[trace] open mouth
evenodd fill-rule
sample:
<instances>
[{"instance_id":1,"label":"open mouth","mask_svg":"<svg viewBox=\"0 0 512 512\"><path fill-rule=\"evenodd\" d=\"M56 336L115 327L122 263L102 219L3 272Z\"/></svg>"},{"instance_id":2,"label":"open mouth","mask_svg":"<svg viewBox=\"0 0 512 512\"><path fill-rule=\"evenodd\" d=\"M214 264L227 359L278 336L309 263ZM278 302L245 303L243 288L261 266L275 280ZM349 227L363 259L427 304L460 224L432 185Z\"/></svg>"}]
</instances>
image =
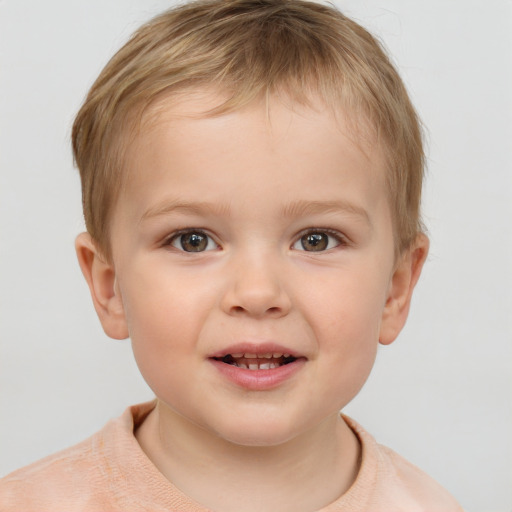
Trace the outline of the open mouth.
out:
<instances>
[{"instance_id":1,"label":"open mouth","mask_svg":"<svg viewBox=\"0 0 512 512\"><path fill-rule=\"evenodd\" d=\"M291 354L272 353L258 354L241 353L239 354L228 354L222 357L214 357L214 359L223 363L240 368L252 370L271 370L294 362L297 358L290 355Z\"/></svg>"}]
</instances>

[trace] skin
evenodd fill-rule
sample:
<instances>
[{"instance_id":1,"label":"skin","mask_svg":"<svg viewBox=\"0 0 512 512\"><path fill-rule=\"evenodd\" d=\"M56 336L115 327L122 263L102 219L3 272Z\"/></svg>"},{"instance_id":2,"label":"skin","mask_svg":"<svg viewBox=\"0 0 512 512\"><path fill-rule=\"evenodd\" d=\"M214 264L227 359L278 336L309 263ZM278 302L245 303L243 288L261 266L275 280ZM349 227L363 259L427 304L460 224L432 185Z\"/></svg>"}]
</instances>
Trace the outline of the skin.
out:
<instances>
[{"instance_id":1,"label":"skin","mask_svg":"<svg viewBox=\"0 0 512 512\"><path fill-rule=\"evenodd\" d=\"M86 233L77 238L78 257L105 332L115 339L130 337L140 371L158 398L158 405L136 433L139 444L160 471L182 491L205 506L220 511L246 510L312 511L329 504L345 492L356 478L360 448L357 439L338 413L364 385L374 362L378 343L391 344L405 323L413 290L428 252L428 240L422 234L397 260L394 255L393 232L381 151L352 139L341 115L336 117L318 101L313 109L271 99L269 111L260 103L212 119L197 115L216 105L215 99L206 94L190 96L178 106L160 105L157 117L143 130L126 157L128 178L113 213L111 234L112 260L106 262ZM240 345L258 350L273 343L298 357L291 375L268 388L255 378L254 389L233 381L211 360L213 355L223 354ZM191 232L207 241L204 251L186 252ZM327 247L314 251L307 236L318 236Z\"/></svg>"}]
</instances>

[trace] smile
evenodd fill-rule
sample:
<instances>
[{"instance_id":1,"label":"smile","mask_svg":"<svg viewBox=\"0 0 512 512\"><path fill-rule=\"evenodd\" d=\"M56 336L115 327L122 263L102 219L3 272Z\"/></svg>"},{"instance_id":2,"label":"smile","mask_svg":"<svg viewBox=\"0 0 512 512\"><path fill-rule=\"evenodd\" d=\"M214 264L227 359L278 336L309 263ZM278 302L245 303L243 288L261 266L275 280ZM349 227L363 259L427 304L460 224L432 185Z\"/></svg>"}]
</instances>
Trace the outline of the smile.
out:
<instances>
[{"instance_id":1,"label":"smile","mask_svg":"<svg viewBox=\"0 0 512 512\"><path fill-rule=\"evenodd\" d=\"M262 354L240 353L228 354L220 358L213 358L216 360L229 365L244 369L253 370L271 370L294 362L297 358L285 353L266 353Z\"/></svg>"},{"instance_id":2,"label":"smile","mask_svg":"<svg viewBox=\"0 0 512 512\"><path fill-rule=\"evenodd\" d=\"M220 350L209 355L208 359L225 382L229 382L237 387L252 391L267 391L279 387L299 373L306 365L308 358L301 354L285 346L272 342L262 342L258 343L242 342Z\"/></svg>"}]
</instances>

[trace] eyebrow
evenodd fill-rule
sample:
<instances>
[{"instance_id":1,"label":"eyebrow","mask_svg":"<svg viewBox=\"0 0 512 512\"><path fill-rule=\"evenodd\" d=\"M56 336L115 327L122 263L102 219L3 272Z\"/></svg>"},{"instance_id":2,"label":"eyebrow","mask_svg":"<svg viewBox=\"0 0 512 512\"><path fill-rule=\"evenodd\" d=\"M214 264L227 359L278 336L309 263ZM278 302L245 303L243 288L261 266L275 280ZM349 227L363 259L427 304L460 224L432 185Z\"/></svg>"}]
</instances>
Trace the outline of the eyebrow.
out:
<instances>
[{"instance_id":1,"label":"eyebrow","mask_svg":"<svg viewBox=\"0 0 512 512\"><path fill-rule=\"evenodd\" d=\"M368 212L362 207L346 201L315 201L302 200L289 203L282 208L281 215L288 218L319 214L338 213L346 213L360 217L368 224L372 225ZM190 202L178 200L167 200L154 206L145 211L140 220L141 222L145 220L160 216L167 215L177 212L193 215L212 216L230 216L230 208L228 204L216 204L205 202Z\"/></svg>"},{"instance_id":2,"label":"eyebrow","mask_svg":"<svg viewBox=\"0 0 512 512\"><path fill-rule=\"evenodd\" d=\"M178 212L194 215L224 215L228 216L230 211L229 209L229 205L221 205L205 202L190 202L178 200L167 200L150 208L143 213L140 220L141 222L145 220L160 216L167 215Z\"/></svg>"},{"instance_id":3,"label":"eyebrow","mask_svg":"<svg viewBox=\"0 0 512 512\"><path fill-rule=\"evenodd\" d=\"M336 200L330 201L309 201L295 201L285 206L282 211L282 215L286 217L290 217L331 213L346 213L360 217L371 226L372 224L368 212L361 206L345 201L340 201Z\"/></svg>"}]
</instances>

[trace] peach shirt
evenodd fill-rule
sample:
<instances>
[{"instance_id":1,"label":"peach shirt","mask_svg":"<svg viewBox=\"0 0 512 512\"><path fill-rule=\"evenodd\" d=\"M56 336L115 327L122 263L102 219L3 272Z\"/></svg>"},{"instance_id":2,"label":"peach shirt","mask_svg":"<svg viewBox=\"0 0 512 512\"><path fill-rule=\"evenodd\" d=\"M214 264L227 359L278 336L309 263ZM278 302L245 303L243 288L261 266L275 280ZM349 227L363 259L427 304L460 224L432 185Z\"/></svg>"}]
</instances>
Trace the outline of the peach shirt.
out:
<instances>
[{"instance_id":1,"label":"peach shirt","mask_svg":"<svg viewBox=\"0 0 512 512\"><path fill-rule=\"evenodd\" d=\"M14 472L0 480L0 512L7 512L80 512L120 511L125 512L207 512L207 509L186 496L164 477L142 451L133 433L154 406L154 402L129 407L121 417L111 421L98 433L76 445ZM354 421L344 417L359 439L362 446L362 463L357 478L349 490L335 502L321 509L321 512L454 512L463 510L442 487L420 470L389 449L380 445Z\"/></svg>"}]
</instances>

